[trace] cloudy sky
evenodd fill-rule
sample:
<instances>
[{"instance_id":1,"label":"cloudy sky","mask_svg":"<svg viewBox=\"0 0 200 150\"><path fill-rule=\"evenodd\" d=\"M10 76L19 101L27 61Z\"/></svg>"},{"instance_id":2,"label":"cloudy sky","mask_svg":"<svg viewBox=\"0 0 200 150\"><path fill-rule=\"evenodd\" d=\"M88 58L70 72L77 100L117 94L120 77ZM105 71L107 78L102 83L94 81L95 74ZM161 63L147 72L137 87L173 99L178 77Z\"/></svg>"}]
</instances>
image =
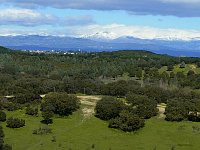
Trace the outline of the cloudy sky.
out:
<instances>
[{"instance_id":1,"label":"cloudy sky","mask_svg":"<svg viewBox=\"0 0 200 150\"><path fill-rule=\"evenodd\" d=\"M200 38L200 0L0 0L0 35L36 34L49 35L75 36L92 35L96 34L97 32L106 37L113 38L124 36L133 36L141 38L174 38L186 40L193 38Z\"/></svg>"}]
</instances>

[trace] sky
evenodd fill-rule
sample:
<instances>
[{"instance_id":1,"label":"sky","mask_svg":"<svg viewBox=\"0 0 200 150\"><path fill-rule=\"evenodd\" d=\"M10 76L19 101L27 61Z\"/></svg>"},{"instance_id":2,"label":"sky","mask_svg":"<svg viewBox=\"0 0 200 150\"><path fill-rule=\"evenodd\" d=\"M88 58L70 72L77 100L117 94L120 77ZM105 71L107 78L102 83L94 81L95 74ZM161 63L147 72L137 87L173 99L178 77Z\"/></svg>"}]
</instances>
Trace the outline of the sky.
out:
<instances>
[{"instance_id":1,"label":"sky","mask_svg":"<svg viewBox=\"0 0 200 150\"><path fill-rule=\"evenodd\" d=\"M68 36L79 37L101 36L112 39L124 36L131 36L139 38L148 39L160 38L169 39L177 39L188 40L200 38L200 0L0 0L0 35L30 35L34 34L43 35Z\"/></svg>"}]
</instances>

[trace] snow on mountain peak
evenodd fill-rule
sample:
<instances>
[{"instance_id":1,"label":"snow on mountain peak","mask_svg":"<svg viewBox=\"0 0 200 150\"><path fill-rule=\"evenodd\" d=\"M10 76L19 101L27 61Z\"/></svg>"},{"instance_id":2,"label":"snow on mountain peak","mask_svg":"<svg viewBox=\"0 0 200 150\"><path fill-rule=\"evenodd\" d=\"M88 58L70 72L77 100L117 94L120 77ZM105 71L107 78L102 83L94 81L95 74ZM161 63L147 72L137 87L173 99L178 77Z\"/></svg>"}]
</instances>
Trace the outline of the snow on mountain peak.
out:
<instances>
[{"instance_id":1,"label":"snow on mountain peak","mask_svg":"<svg viewBox=\"0 0 200 150\"><path fill-rule=\"evenodd\" d=\"M104 31L102 32L97 32L92 34L88 34L79 36L80 38L84 38L96 40L109 40L107 41L112 40L118 38L117 34L116 34L112 32Z\"/></svg>"}]
</instances>

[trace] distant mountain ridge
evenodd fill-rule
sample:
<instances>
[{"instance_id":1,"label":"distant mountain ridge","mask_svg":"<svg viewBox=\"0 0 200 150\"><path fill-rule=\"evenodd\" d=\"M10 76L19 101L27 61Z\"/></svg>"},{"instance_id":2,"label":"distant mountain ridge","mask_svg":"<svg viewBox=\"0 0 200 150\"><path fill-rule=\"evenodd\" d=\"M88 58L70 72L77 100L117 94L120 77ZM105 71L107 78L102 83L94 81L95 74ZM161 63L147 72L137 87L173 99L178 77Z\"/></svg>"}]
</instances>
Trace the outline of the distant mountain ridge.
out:
<instances>
[{"instance_id":1,"label":"distant mountain ridge","mask_svg":"<svg viewBox=\"0 0 200 150\"><path fill-rule=\"evenodd\" d=\"M0 36L0 45L10 48L16 49L37 50L58 50L67 51L71 50L92 51L103 51L126 50L147 50L158 53L164 54L168 54L176 56L196 56L200 57L200 40L193 40L189 41L177 40L145 39L141 39L130 36L126 36L113 39L111 38L101 38L97 36L96 38L92 37L77 37L55 36L51 36L29 35L18 35L16 36Z\"/></svg>"}]
</instances>

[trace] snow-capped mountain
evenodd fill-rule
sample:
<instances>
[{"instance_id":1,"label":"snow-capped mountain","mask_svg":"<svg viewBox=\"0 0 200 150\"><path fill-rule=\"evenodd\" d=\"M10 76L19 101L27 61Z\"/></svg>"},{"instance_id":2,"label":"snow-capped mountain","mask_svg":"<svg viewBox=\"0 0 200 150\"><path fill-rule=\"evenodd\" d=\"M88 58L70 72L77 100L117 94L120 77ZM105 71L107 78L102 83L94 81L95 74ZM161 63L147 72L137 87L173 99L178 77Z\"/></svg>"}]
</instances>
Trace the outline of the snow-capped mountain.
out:
<instances>
[{"instance_id":1,"label":"snow-capped mountain","mask_svg":"<svg viewBox=\"0 0 200 150\"><path fill-rule=\"evenodd\" d=\"M93 35L90 35L78 37L55 36L51 36L45 35L46 36L34 35L27 35L5 36L0 36L0 45L10 48L16 49L39 50L72 50L93 51L104 51L125 50L147 50L158 53L174 55L178 56L182 55L187 56L200 56L200 40L196 39L187 41L183 40L173 40L151 39L141 39L133 36L129 36L115 37L115 35L107 32L97 33Z\"/></svg>"},{"instance_id":2,"label":"snow-capped mountain","mask_svg":"<svg viewBox=\"0 0 200 150\"><path fill-rule=\"evenodd\" d=\"M81 38L94 40L101 41L108 41L118 38L118 37L115 33L111 32L103 31L105 32L97 32L93 34L82 35L78 36Z\"/></svg>"}]
</instances>

